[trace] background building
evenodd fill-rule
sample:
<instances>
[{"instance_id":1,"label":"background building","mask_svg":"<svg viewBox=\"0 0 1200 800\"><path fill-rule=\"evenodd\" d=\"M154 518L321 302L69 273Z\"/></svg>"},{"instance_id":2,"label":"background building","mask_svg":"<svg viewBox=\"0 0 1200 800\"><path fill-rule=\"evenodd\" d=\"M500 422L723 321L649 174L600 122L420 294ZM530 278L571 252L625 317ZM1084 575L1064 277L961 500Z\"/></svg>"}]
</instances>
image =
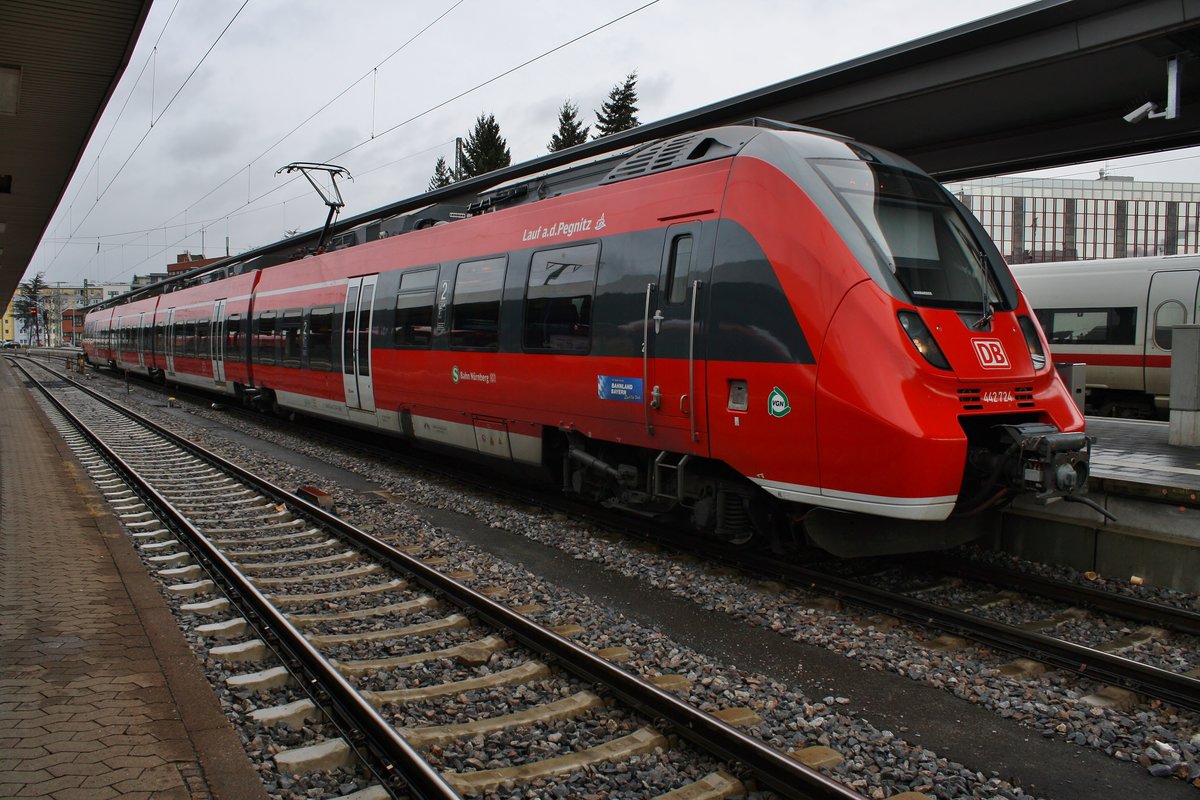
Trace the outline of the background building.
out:
<instances>
[{"instance_id":1,"label":"background building","mask_svg":"<svg viewBox=\"0 0 1200 800\"><path fill-rule=\"evenodd\" d=\"M1097 180L1040 179L1015 177L983 179L945 184L979 219L1009 263L1017 263L1200 253L1200 183L1140 182L1130 177L1101 174Z\"/></svg>"}]
</instances>

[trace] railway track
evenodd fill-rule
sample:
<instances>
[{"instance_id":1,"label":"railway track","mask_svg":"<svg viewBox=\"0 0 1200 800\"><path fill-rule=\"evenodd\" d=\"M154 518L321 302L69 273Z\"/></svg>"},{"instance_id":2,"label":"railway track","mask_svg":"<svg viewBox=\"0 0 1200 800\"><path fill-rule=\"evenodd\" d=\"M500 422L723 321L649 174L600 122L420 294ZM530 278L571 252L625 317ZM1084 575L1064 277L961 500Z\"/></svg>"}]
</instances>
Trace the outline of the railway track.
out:
<instances>
[{"instance_id":1,"label":"railway track","mask_svg":"<svg viewBox=\"0 0 1200 800\"><path fill-rule=\"evenodd\" d=\"M1200 628L1200 613L1070 584L954 562L943 556L925 564L926 571L935 563L976 583L972 587L961 579L946 580L944 576L914 581L912 568L864 570L851 577L840 576L828 569L790 564L755 554L738 553L719 548L711 551L711 556L739 566L880 614L940 630L944 635L934 646L947 650L966 645L958 637L1012 654L1018 659L1001 670L1014 678L1038 674L1047 667L1062 669L1195 711L1200 709L1200 664L1190 663L1191 671L1174 670L1125 655L1146 642L1167 639L1169 630L1183 637L1193 637ZM1070 624L1097 610L1121 620L1150 623L1128 633L1091 646L1070 640ZM1057 605L1034 602L1030 598L1054 600ZM1011 614L996 614L996 609L1010 610ZM1113 629L1127 629L1119 622ZM1127 694L1120 702L1133 701Z\"/></svg>"},{"instance_id":2,"label":"railway track","mask_svg":"<svg viewBox=\"0 0 1200 800\"><path fill-rule=\"evenodd\" d=\"M636 775L645 762L675 775L637 796L623 780L623 796L724 797L746 792L741 779L791 798L848 798L857 794L721 720L738 718L741 708L708 715L676 698L670 676L645 681L615 666L620 652L594 653L570 641L571 630L554 630L533 622L536 609L513 609L457 580L451 564L428 563L205 451L54 372L41 383L21 367L77 432L68 439L149 560L171 579L173 592L196 596L185 608L198 616L215 619L196 629L202 636L234 642L211 648L209 657L235 663L278 659L284 666L235 675L235 685L270 694L271 684L297 680L309 696L253 711L260 723L301 725L324 714L340 736L325 733L300 752L278 753L276 764L342 764L356 756L374 772L383 790L418 797L450 797L516 790L534 780L546 785L585 770L593 781L607 773L597 764L620 765L612 775ZM455 744L466 739L511 750L505 731L520 727L547 731L538 748L493 759ZM481 692L497 713L478 718L479 705L461 702L467 692ZM571 740L561 744L548 723L575 719Z\"/></svg>"},{"instance_id":3,"label":"railway track","mask_svg":"<svg viewBox=\"0 0 1200 800\"><path fill-rule=\"evenodd\" d=\"M809 567L758 553L697 540L693 536L674 537L660 525L578 504L560 496L526 487L499 487L493 476L452 471L427 458L399 455L395 448L384 448L322 429L317 435L334 445L356 447L372 455L438 473L489 491L499 491L525 503L534 503L591 520L602 527L619 529L643 540L659 542L801 588L878 613L942 631L948 636L937 641L939 647L963 646L962 638L1011 654L1017 659L1005 672L1021 678L1050 666L1107 682L1147 698L1155 698L1192 710L1200 710L1200 664L1192 663L1189 672L1158 666L1142 652L1146 643L1167 641L1172 633L1184 638L1200 635L1200 613L1077 584L1058 581L944 556L925 557L919 567L913 560L903 562L906 569L935 569L941 574L981 585L973 592L959 582L948 584L936 575L919 582L890 580L880 583L888 568L871 567L857 575L839 575L839 567ZM1128 633L1091 646L1069 640L1072 625L1086 613L1141 623ZM1030 596L1053 602L1056 607L1030 605L1030 611L996 615L995 609L1011 610ZM942 588L948 589L949 600L943 603L937 596ZM1115 693L1127 705L1136 698ZM1094 700L1100 704L1112 699L1102 695Z\"/></svg>"}]
</instances>

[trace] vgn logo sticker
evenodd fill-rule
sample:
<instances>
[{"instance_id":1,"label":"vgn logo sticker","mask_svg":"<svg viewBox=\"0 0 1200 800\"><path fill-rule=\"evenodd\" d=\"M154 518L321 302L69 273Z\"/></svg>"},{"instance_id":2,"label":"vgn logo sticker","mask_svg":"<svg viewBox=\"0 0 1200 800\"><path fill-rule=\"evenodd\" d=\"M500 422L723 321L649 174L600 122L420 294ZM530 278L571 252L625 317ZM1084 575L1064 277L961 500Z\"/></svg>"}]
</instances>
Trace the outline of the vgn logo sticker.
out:
<instances>
[{"instance_id":1,"label":"vgn logo sticker","mask_svg":"<svg viewBox=\"0 0 1200 800\"><path fill-rule=\"evenodd\" d=\"M772 417L781 418L790 413L791 409L787 395L780 388L775 386L768 396L768 412Z\"/></svg>"},{"instance_id":2,"label":"vgn logo sticker","mask_svg":"<svg viewBox=\"0 0 1200 800\"><path fill-rule=\"evenodd\" d=\"M1012 366L999 339L972 339L972 346L983 369L1008 369Z\"/></svg>"}]
</instances>

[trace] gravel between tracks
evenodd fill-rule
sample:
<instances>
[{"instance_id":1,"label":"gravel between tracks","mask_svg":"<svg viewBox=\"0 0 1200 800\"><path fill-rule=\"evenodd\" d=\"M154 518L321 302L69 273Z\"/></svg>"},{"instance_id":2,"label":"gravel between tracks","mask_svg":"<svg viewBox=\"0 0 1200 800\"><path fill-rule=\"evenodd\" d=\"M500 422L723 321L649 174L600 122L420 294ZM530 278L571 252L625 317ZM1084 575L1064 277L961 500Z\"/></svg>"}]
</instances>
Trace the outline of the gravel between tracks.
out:
<instances>
[{"instance_id":1,"label":"gravel between tracks","mask_svg":"<svg viewBox=\"0 0 1200 800\"><path fill-rule=\"evenodd\" d=\"M1200 774L1200 720L1192 713L1140 707L1131 712L1091 708L1078 701L1092 687L1074 676L1053 675L1026 681L1005 679L996 669L1006 660L977 647L945 654L929 651L904 630L877 630L845 612L815 611L804 606L805 593L793 590L773 591L748 578L707 573L702 564L688 563L620 541L610 541L562 517L508 507L456 485L420 477L274 429L252 425L215 410L198 409L197 414L365 476L414 504L452 509L677 594L701 605L808 643L822 646L877 669L894 671L947 690L1048 736L1098 748L1120 759L1137 761L1156 775L1191 779ZM784 748L820 744L835 747L847 760L831 773L868 796L881 797L910 788L943 797L1026 797L1020 788L966 768L844 712L844 698L807 698L765 678L717 664L583 598L561 590L458 541L420 519L418 510L399 504L381 504L347 492L334 493L340 515L372 533L454 556L456 566L512 587L507 603L539 602L549 610L540 619L551 624L578 623L586 629L579 639L594 649L622 644L635 652L627 668L640 674L681 673L694 680L689 699L702 707L750 706L762 716L756 735ZM286 487L314 482L313 476L196 428L187 432L189 437L224 454ZM144 414L165 420L153 403L135 401ZM165 421L174 429L181 427L178 414ZM1172 597L1180 605L1192 600Z\"/></svg>"}]
</instances>

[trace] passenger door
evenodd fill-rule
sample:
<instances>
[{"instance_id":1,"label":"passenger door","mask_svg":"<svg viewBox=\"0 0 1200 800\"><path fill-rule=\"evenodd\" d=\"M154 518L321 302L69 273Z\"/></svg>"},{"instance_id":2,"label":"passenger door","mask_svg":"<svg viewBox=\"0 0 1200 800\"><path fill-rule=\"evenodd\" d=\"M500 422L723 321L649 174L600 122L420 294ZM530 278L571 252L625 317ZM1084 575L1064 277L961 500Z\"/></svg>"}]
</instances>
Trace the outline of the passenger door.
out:
<instances>
[{"instance_id":1,"label":"passenger door","mask_svg":"<svg viewBox=\"0 0 1200 800\"><path fill-rule=\"evenodd\" d=\"M139 312L136 326L135 341L138 363L139 367L144 368L146 363L145 356L147 345L145 333L145 312Z\"/></svg>"},{"instance_id":2,"label":"passenger door","mask_svg":"<svg viewBox=\"0 0 1200 800\"><path fill-rule=\"evenodd\" d=\"M225 332L226 328L225 299L215 301L212 320L211 353L213 380L218 387L224 387L226 383L224 360L225 362L226 339Z\"/></svg>"},{"instance_id":3,"label":"passenger door","mask_svg":"<svg viewBox=\"0 0 1200 800\"><path fill-rule=\"evenodd\" d=\"M172 308L167 310L166 327L166 337L164 351L164 355L167 375L171 377L175 376L175 365L174 363L176 338L175 333L175 309Z\"/></svg>"},{"instance_id":4,"label":"passenger door","mask_svg":"<svg viewBox=\"0 0 1200 800\"><path fill-rule=\"evenodd\" d=\"M1169 360L1171 353L1173 325L1194 324L1198 284L1200 280L1200 270L1159 271L1152 275L1149 291L1145 329L1145 387L1147 393L1158 396L1167 396L1170 391L1170 379Z\"/></svg>"},{"instance_id":5,"label":"passenger door","mask_svg":"<svg viewBox=\"0 0 1200 800\"><path fill-rule=\"evenodd\" d=\"M701 454L708 453L707 437L700 435L705 426L705 365L701 345L704 284L699 254L700 223L687 223L668 227L661 261L658 284L648 285L646 300L644 371L644 402L649 433L663 433L662 448Z\"/></svg>"},{"instance_id":6,"label":"passenger door","mask_svg":"<svg viewBox=\"0 0 1200 800\"><path fill-rule=\"evenodd\" d=\"M377 275L348 278L343 319L343 337L342 362L346 404L350 411L375 412L375 406L371 373L371 359L373 308Z\"/></svg>"}]
</instances>

